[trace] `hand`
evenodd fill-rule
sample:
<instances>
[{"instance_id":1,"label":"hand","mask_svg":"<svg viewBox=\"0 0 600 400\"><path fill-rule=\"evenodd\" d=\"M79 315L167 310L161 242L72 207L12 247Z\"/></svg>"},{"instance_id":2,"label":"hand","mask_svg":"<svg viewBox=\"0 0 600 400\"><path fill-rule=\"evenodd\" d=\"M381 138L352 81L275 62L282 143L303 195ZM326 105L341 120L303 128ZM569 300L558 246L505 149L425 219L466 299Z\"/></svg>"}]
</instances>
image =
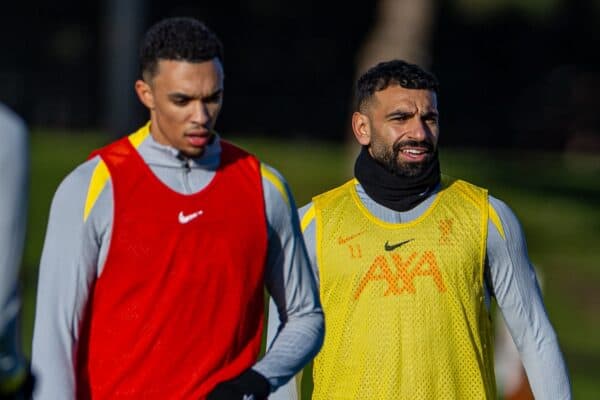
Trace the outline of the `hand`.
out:
<instances>
[{"instance_id":1,"label":"hand","mask_svg":"<svg viewBox=\"0 0 600 400\"><path fill-rule=\"evenodd\" d=\"M227 381L219 383L207 397L207 400L266 400L270 392L270 385L267 379L259 373L251 369L248 369L237 377Z\"/></svg>"}]
</instances>

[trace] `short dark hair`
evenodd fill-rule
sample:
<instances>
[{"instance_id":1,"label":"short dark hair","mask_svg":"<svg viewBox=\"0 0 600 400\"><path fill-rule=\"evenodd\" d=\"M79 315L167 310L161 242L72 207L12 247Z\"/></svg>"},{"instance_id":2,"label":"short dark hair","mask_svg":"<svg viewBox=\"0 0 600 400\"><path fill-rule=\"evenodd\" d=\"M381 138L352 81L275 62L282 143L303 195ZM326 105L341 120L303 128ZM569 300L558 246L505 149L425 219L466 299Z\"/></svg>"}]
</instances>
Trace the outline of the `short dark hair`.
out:
<instances>
[{"instance_id":1,"label":"short dark hair","mask_svg":"<svg viewBox=\"0 0 600 400\"><path fill-rule=\"evenodd\" d=\"M431 73L425 70L416 64L412 64L402 60L395 59L389 61L381 62L372 67L359 77L357 84L355 109L360 111L372 96L375 92L386 89L390 85L395 84L408 89L425 89L434 91L437 94L439 87L438 79Z\"/></svg>"},{"instance_id":2,"label":"short dark hair","mask_svg":"<svg viewBox=\"0 0 600 400\"><path fill-rule=\"evenodd\" d=\"M208 61L217 58L223 63L223 46L217 35L202 22L196 19L188 17L173 17L159 21L149 28L143 39L140 50L140 75L145 78L152 78L156 73L159 60L176 60L192 62L199 62Z\"/></svg>"}]
</instances>

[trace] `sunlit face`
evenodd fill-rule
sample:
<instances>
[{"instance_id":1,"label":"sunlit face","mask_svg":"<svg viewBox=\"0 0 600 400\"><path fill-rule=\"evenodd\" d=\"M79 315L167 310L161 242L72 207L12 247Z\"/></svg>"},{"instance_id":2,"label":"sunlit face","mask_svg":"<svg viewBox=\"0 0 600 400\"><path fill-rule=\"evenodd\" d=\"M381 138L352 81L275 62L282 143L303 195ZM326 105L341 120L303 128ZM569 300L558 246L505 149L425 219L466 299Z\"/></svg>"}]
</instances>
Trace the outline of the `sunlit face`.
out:
<instances>
[{"instance_id":1,"label":"sunlit face","mask_svg":"<svg viewBox=\"0 0 600 400\"><path fill-rule=\"evenodd\" d=\"M439 134L437 103L436 95L433 91L418 89L407 89L397 85L392 85L375 93L361 112L355 112L352 119L353 131L359 143L368 147L371 156L385 166L394 173L401 176L417 176L422 172L435 160Z\"/></svg>"},{"instance_id":2,"label":"sunlit face","mask_svg":"<svg viewBox=\"0 0 600 400\"><path fill-rule=\"evenodd\" d=\"M135 85L137 94L142 102L150 111L151 124L150 129L151 134L158 143L171 146L179 150L188 157L195 157L202 154L214 135L214 126L222 105L224 75L221 62L216 58L209 61L194 63L185 61L167 60L159 60L156 74L147 80L138 80Z\"/></svg>"}]
</instances>

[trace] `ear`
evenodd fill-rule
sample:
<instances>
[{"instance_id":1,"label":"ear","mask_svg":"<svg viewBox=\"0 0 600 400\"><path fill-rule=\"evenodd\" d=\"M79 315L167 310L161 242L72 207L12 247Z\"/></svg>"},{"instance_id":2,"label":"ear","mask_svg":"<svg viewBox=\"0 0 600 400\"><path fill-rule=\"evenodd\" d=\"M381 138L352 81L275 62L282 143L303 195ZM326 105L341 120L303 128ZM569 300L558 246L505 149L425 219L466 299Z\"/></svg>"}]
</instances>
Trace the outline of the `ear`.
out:
<instances>
[{"instance_id":1,"label":"ear","mask_svg":"<svg viewBox=\"0 0 600 400\"><path fill-rule=\"evenodd\" d=\"M152 89L149 84L142 80L137 80L135 83L135 90L140 100L148 109L153 110L154 108L154 97Z\"/></svg>"},{"instance_id":2,"label":"ear","mask_svg":"<svg viewBox=\"0 0 600 400\"><path fill-rule=\"evenodd\" d=\"M365 146L370 144L370 138L371 134L370 129L369 120L368 116L359 112L354 112L352 116L352 126L353 132L357 140L361 145Z\"/></svg>"}]
</instances>

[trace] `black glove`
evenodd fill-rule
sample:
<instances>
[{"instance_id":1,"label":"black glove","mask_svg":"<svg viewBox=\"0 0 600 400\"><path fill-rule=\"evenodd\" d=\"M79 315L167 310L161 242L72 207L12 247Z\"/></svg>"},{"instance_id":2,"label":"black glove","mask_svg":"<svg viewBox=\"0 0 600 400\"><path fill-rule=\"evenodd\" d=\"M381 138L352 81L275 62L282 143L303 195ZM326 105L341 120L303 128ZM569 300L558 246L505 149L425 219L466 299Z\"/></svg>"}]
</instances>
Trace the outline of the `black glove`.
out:
<instances>
[{"instance_id":1,"label":"black glove","mask_svg":"<svg viewBox=\"0 0 600 400\"><path fill-rule=\"evenodd\" d=\"M35 378L29 369L26 377L20 385L14 392L6 393L0 391L0 400L32 400L33 391L35 384Z\"/></svg>"},{"instance_id":2,"label":"black glove","mask_svg":"<svg viewBox=\"0 0 600 400\"><path fill-rule=\"evenodd\" d=\"M208 395L206 400L265 400L270 392L270 385L267 379L259 373L251 369L248 369L237 377L227 381L219 383Z\"/></svg>"}]
</instances>

